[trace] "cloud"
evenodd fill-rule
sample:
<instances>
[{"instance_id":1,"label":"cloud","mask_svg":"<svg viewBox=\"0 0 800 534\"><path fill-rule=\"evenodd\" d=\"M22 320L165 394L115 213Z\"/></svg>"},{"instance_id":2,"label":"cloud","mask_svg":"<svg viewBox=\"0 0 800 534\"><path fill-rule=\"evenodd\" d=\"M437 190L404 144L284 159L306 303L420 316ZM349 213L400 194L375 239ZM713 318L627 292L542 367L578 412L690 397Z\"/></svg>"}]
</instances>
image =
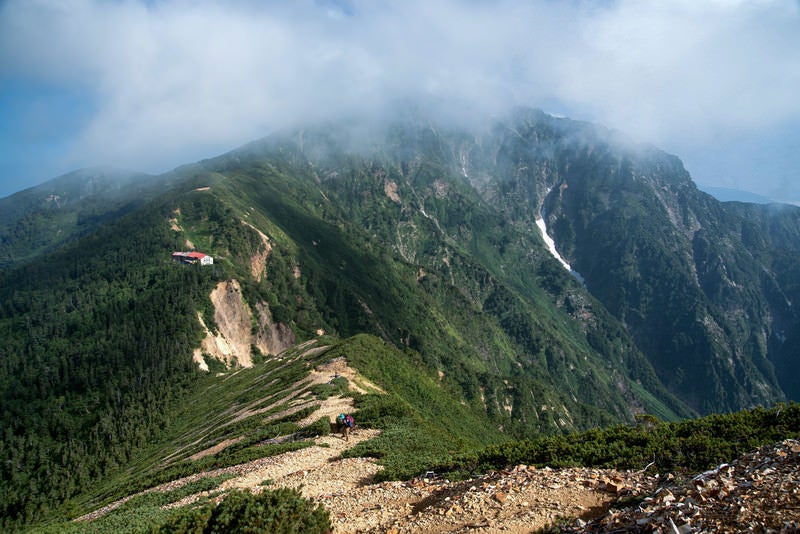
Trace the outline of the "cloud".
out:
<instances>
[{"instance_id":1,"label":"cloud","mask_svg":"<svg viewBox=\"0 0 800 534\"><path fill-rule=\"evenodd\" d=\"M598 121L654 143L712 143L726 132L753 131L800 122L800 104L795 93L800 84L800 41L798 3L791 1L639 1L583 2L455 0L378 2L365 0L281 2L190 0L10 0L0 5L0 83L36 83L86 95L93 105L71 143L73 164L111 163L146 170L160 170L228 149L291 123L358 112L379 113L401 99L424 97L457 104L458 109L497 113L514 105L531 105L575 117Z\"/></svg>"},{"instance_id":2,"label":"cloud","mask_svg":"<svg viewBox=\"0 0 800 534\"><path fill-rule=\"evenodd\" d=\"M621 3L586 20L581 35L585 42L581 52L569 58L562 76L561 97L587 105L596 113L605 106L609 115L634 130L660 135L714 136L723 128L756 128L800 117L800 105L794 95L800 83L800 41L798 4L793 2L632 2Z\"/></svg>"}]
</instances>

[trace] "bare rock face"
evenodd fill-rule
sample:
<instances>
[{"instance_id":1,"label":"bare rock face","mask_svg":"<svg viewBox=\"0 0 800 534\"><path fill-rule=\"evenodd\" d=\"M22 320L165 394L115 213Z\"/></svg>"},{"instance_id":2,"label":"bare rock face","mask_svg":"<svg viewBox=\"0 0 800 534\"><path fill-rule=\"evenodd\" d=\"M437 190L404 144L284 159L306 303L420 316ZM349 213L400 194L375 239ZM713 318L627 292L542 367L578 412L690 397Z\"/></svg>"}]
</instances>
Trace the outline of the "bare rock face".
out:
<instances>
[{"instance_id":1,"label":"bare rock face","mask_svg":"<svg viewBox=\"0 0 800 534\"><path fill-rule=\"evenodd\" d=\"M258 327L253 331L254 318L251 309L242 297L241 286L237 280L221 281L209 296L215 308L214 318L218 331L213 334L207 327L200 316L199 320L206 331L206 337L202 343L202 351L207 354L222 361L229 367L236 365L244 367L253 367L251 350L254 345L264 354L277 354L295 343L294 333L287 325L273 321L268 305L262 302L255 303L255 323Z\"/></svg>"},{"instance_id":2,"label":"bare rock face","mask_svg":"<svg viewBox=\"0 0 800 534\"><path fill-rule=\"evenodd\" d=\"M210 296L211 300L215 307L214 319L219 330L219 334L225 338L232 354L242 367L252 367L251 348L251 312L242 297L240 284L235 280L220 282Z\"/></svg>"},{"instance_id":3,"label":"bare rock face","mask_svg":"<svg viewBox=\"0 0 800 534\"><path fill-rule=\"evenodd\" d=\"M257 233L261 241L261 245L250 258L251 275L259 282L266 276L266 262L272 250L269 238L255 226L242 220L242 224L246 225Z\"/></svg>"},{"instance_id":4,"label":"bare rock face","mask_svg":"<svg viewBox=\"0 0 800 534\"><path fill-rule=\"evenodd\" d=\"M260 302L255 305L256 312L258 317L258 329L256 334L254 343L262 353L274 355L281 352L295 344L296 340L294 333L286 324L274 322L268 305L264 302Z\"/></svg>"}]
</instances>

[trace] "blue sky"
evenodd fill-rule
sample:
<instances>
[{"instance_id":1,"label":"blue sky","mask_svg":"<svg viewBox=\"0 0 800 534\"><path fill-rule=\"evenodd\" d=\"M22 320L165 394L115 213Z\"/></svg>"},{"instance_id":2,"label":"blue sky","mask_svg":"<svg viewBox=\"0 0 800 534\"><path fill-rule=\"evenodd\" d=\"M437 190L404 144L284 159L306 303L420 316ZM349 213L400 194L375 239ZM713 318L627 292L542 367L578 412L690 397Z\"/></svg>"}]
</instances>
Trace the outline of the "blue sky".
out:
<instances>
[{"instance_id":1,"label":"blue sky","mask_svg":"<svg viewBox=\"0 0 800 534\"><path fill-rule=\"evenodd\" d=\"M383 1L129 0L0 0L0 197L81 167L107 165L155 173L223 152L293 123L357 113L380 113L399 100L421 97L479 113L499 113L519 104L579 119L601 123L680 156L697 183L744 189L783 201L800 201L800 4L795 0L552 1L428 0Z\"/></svg>"}]
</instances>

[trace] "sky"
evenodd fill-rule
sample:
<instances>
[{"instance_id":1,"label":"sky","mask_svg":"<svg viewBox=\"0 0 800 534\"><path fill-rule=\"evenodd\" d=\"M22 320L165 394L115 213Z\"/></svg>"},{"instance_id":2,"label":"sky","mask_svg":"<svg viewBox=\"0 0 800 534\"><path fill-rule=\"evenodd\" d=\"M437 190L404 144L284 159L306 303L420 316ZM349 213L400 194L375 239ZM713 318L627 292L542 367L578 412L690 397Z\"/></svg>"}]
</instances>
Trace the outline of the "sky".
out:
<instances>
[{"instance_id":1,"label":"sky","mask_svg":"<svg viewBox=\"0 0 800 534\"><path fill-rule=\"evenodd\" d=\"M219 154L293 124L363 113L383 113L401 100L425 98L464 113L502 113L516 106L537 107L554 114L599 123L680 156L698 184L741 189L784 201L800 201L800 0L519 0L294 0L0 0L0 198L81 167L108 166L155 173Z\"/></svg>"}]
</instances>

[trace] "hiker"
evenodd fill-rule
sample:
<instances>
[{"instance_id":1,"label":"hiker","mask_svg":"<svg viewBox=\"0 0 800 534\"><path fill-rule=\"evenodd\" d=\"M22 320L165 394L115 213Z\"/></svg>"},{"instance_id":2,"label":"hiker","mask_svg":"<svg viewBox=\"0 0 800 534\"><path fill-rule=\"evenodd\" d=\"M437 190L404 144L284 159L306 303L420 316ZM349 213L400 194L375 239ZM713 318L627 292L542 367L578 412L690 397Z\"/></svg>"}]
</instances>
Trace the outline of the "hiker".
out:
<instances>
[{"instance_id":1,"label":"hiker","mask_svg":"<svg viewBox=\"0 0 800 534\"><path fill-rule=\"evenodd\" d=\"M337 427L342 434L346 441L349 441L349 433L355 426L354 418L349 414L341 413L337 418Z\"/></svg>"}]
</instances>

